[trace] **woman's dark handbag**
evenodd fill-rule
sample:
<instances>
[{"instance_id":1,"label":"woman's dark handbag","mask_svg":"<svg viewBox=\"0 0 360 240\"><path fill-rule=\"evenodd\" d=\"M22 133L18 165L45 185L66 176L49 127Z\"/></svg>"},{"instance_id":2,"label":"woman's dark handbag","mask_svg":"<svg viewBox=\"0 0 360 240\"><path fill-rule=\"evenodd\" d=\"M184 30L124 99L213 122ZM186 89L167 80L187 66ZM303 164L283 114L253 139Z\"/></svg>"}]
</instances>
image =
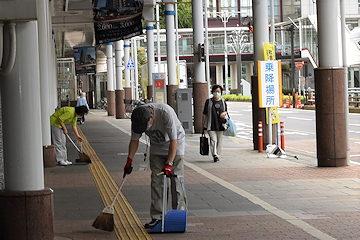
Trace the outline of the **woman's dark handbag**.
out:
<instances>
[{"instance_id":1,"label":"woman's dark handbag","mask_svg":"<svg viewBox=\"0 0 360 240\"><path fill-rule=\"evenodd\" d=\"M209 153L209 144L208 139L205 135L204 130L203 128L202 134L200 138L200 154L203 155L208 155Z\"/></svg>"}]
</instances>

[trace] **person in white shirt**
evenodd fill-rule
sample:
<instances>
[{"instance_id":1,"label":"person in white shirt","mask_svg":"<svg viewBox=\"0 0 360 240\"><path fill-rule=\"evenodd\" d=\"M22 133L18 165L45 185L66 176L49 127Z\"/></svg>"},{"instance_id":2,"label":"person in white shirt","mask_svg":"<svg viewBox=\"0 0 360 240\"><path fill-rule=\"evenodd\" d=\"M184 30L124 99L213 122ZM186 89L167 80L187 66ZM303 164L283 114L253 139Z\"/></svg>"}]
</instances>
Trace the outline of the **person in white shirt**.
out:
<instances>
[{"instance_id":1,"label":"person in white shirt","mask_svg":"<svg viewBox=\"0 0 360 240\"><path fill-rule=\"evenodd\" d=\"M127 162L124 168L124 176L131 173L132 169L132 160L138 148L140 138L144 132L150 139L150 156L149 156L151 172L151 200L150 213L152 220L143 227L150 229L156 226L161 220L162 215L163 187L163 176L157 176L158 173L163 172L167 177L171 178L171 184L176 187L171 187L172 203L172 208L179 210L187 210L187 205L185 201L185 191L182 186L178 177L172 177L173 175L184 176L184 162L185 140L185 132L175 112L171 106L161 103L151 103L135 108L132 114L131 119L132 123L131 140L129 144L129 150Z\"/></svg>"},{"instance_id":2,"label":"person in white shirt","mask_svg":"<svg viewBox=\"0 0 360 240\"><path fill-rule=\"evenodd\" d=\"M77 108L79 106L86 106L89 111L89 107L86 99L86 93L81 91L80 96L77 101L77 106L76 104ZM85 120L85 116L82 116L82 117L78 119L78 123L80 124L84 124Z\"/></svg>"}]
</instances>

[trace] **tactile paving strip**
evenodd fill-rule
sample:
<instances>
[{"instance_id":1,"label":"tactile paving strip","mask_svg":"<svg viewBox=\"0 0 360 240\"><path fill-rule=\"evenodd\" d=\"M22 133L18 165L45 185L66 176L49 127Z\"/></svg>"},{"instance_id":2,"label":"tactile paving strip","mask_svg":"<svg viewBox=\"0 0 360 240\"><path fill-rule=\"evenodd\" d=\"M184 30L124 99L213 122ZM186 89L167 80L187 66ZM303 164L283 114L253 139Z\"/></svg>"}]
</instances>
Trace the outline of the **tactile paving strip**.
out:
<instances>
[{"instance_id":1,"label":"tactile paving strip","mask_svg":"<svg viewBox=\"0 0 360 240\"><path fill-rule=\"evenodd\" d=\"M148 233L144 228L142 224L136 214L127 200L122 193L120 193L114 205L115 210L114 215L115 226L114 228L118 239L130 240L135 239L152 239ZM82 144L84 153L88 155L92 162L88 166L105 206L110 205L118 189L117 185L109 173L104 165L99 158L94 150L90 145L86 138L78 126L78 131L83 139L83 144Z\"/></svg>"}]
</instances>

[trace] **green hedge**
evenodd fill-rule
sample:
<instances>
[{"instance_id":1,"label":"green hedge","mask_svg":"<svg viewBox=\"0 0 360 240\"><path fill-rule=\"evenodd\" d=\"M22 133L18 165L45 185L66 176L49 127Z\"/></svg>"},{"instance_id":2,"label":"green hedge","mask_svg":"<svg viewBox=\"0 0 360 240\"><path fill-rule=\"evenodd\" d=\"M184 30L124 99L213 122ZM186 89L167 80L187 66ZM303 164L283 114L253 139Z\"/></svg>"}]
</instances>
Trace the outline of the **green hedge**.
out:
<instances>
[{"instance_id":1,"label":"green hedge","mask_svg":"<svg viewBox=\"0 0 360 240\"><path fill-rule=\"evenodd\" d=\"M233 94L229 94L231 95L223 95L222 98L223 98L227 101L237 101L246 102L250 102L252 101L252 97L250 96L245 96Z\"/></svg>"}]
</instances>

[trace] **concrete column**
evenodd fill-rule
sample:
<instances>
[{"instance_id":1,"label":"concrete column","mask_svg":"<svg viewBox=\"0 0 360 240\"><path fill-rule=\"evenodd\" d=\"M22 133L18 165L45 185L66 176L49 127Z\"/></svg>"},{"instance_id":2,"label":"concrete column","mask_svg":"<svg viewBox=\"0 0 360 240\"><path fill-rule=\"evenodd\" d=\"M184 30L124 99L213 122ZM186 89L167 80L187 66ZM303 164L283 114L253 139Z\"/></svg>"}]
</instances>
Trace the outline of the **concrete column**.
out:
<instances>
[{"instance_id":1,"label":"concrete column","mask_svg":"<svg viewBox=\"0 0 360 240\"><path fill-rule=\"evenodd\" d=\"M16 55L15 64L12 71L6 76L2 76L0 82L1 86L3 135L4 159L6 190L18 191L33 190L39 190L44 188L42 153L42 124L38 117L41 116L39 58L38 35L37 21L31 21L29 22L20 22L16 24ZM8 27L5 27L4 35L9 34ZM6 37L4 43L4 49L8 49L7 44ZM18 152L14 149L22 149Z\"/></svg>"},{"instance_id":2,"label":"concrete column","mask_svg":"<svg viewBox=\"0 0 360 240\"><path fill-rule=\"evenodd\" d=\"M114 52L113 54L113 89L116 90L117 88L117 82L116 78L117 80L116 75L117 75L116 72L116 57ZM116 48L117 47L114 47L114 51ZM116 45L116 42L115 43Z\"/></svg>"},{"instance_id":3,"label":"concrete column","mask_svg":"<svg viewBox=\"0 0 360 240\"><path fill-rule=\"evenodd\" d=\"M346 139L346 115L345 100L344 67L339 67L341 57L339 54L338 44L340 32L338 28L338 0L318 0L317 4L319 55L319 63L320 67L314 70L315 74L316 108L316 139L318 167L333 167L346 166L346 156L347 152Z\"/></svg>"},{"instance_id":4,"label":"concrete column","mask_svg":"<svg viewBox=\"0 0 360 240\"><path fill-rule=\"evenodd\" d=\"M258 83L257 72L258 74L257 65L258 61L264 60L263 44L269 42L268 23L268 10L267 1L259 0L253 0L252 3L253 8L254 30L254 76L252 76L252 103L253 117L252 121L253 125L253 144L254 150L258 150L258 138L256 137L258 132L258 121L262 121L263 125L263 131L264 147L269 143L268 134L269 130L265 118L265 108L259 108L258 99Z\"/></svg>"},{"instance_id":5,"label":"concrete column","mask_svg":"<svg viewBox=\"0 0 360 240\"><path fill-rule=\"evenodd\" d=\"M116 86L115 95L116 115L116 119L121 119L125 118L125 112L124 97L125 95L123 85L123 76L122 72L123 66L122 62L123 52L123 40L122 40L115 42L115 47L116 67Z\"/></svg>"},{"instance_id":6,"label":"concrete column","mask_svg":"<svg viewBox=\"0 0 360 240\"><path fill-rule=\"evenodd\" d=\"M53 66L49 63L51 63L51 48L49 40L50 38L49 36L51 32L49 32L49 0L39 0L40 4L37 5L38 9L38 14L39 44L40 69L40 80L41 102L41 110L42 132L43 158L44 163L44 167L55 167L56 165L55 149L53 145L51 145L51 139L50 122L49 118L52 113L50 110L50 95L51 77L50 73Z\"/></svg>"},{"instance_id":7,"label":"concrete column","mask_svg":"<svg viewBox=\"0 0 360 240\"><path fill-rule=\"evenodd\" d=\"M237 89L238 87L237 72L237 64L230 64L230 73L231 85L231 89Z\"/></svg>"},{"instance_id":8,"label":"concrete column","mask_svg":"<svg viewBox=\"0 0 360 240\"><path fill-rule=\"evenodd\" d=\"M208 93L209 95L208 84L205 82L194 82L193 85L193 92L197 94L193 94L193 101L198 103L200 103L196 105L194 103L194 113L197 113L197 115L193 115L195 119L194 126L195 133L201 133L203 129L202 122L202 113L204 108L205 100L209 98ZM204 105L199 104L201 103Z\"/></svg>"},{"instance_id":9,"label":"concrete column","mask_svg":"<svg viewBox=\"0 0 360 240\"><path fill-rule=\"evenodd\" d=\"M246 81L250 82L251 84L251 77L253 74L253 63L246 63Z\"/></svg>"},{"instance_id":10,"label":"concrete column","mask_svg":"<svg viewBox=\"0 0 360 240\"><path fill-rule=\"evenodd\" d=\"M148 78L147 95L147 99L151 100L153 96L153 88L152 88L154 84L152 77L152 75L154 72L155 65L155 61L154 50L155 52L154 45L154 32L153 34L154 29L153 22L147 22L146 25L147 45L147 52L148 72Z\"/></svg>"},{"instance_id":11,"label":"concrete column","mask_svg":"<svg viewBox=\"0 0 360 240\"><path fill-rule=\"evenodd\" d=\"M339 51L339 37L341 33L338 27L338 15L339 13L337 5L339 1L335 0L317 0L317 12L318 26L322 26L318 28L318 33L319 65L321 67L339 67L341 59Z\"/></svg>"},{"instance_id":12,"label":"concrete column","mask_svg":"<svg viewBox=\"0 0 360 240\"><path fill-rule=\"evenodd\" d=\"M130 70L130 80L131 94L134 99L136 99L135 88L135 77L134 72L135 72L134 70ZM135 50L134 52L134 44L132 40L131 43L131 47L130 45L131 52L130 50L130 55L135 65L134 58L135 60L134 54Z\"/></svg>"},{"instance_id":13,"label":"concrete column","mask_svg":"<svg viewBox=\"0 0 360 240\"><path fill-rule=\"evenodd\" d=\"M215 83L221 86L223 86L223 65L217 64L216 67L216 76Z\"/></svg>"},{"instance_id":14,"label":"concrete column","mask_svg":"<svg viewBox=\"0 0 360 240\"><path fill-rule=\"evenodd\" d=\"M114 72L113 65L113 51L112 49L113 43L107 43L106 46L107 66L107 106L108 116L114 116L115 114L115 96L113 79L114 75L113 70Z\"/></svg>"},{"instance_id":15,"label":"concrete column","mask_svg":"<svg viewBox=\"0 0 360 240\"><path fill-rule=\"evenodd\" d=\"M202 11L203 7L202 5L202 1L192 1L192 6L193 12L192 16L193 22L193 35L194 57L194 81L197 82L205 82L205 63L201 61L198 52L201 49L198 49L198 45L204 43L204 37L203 20L203 16Z\"/></svg>"},{"instance_id":16,"label":"concrete column","mask_svg":"<svg viewBox=\"0 0 360 240\"><path fill-rule=\"evenodd\" d=\"M199 44L204 44L203 11L203 6L202 1L192 1L192 9L193 31L194 57L194 81L193 85L194 107L194 125L195 133L199 133L203 130L202 122L203 110L206 99L209 98L209 91L208 84L205 80L205 63L201 61L200 56L198 53L200 51Z\"/></svg>"},{"instance_id":17,"label":"concrete column","mask_svg":"<svg viewBox=\"0 0 360 240\"><path fill-rule=\"evenodd\" d=\"M177 89L178 85L176 81L176 60L175 49L176 51L175 42L176 38L175 40L174 15L175 15L174 8L174 1L176 4L177 0L166 0L165 2L164 0L165 6L165 12L166 34L166 41L167 60L168 80L168 84L166 89L167 93L167 103L174 108L174 103L172 93L173 95L173 90ZM167 3L167 2L171 2L172 3Z\"/></svg>"},{"instance_id":18,"label":"concrete column","mask_svg":"<svg viewBox=\"0 0 360 240\"><path fill-rule=\"evenodd\" d=\"M134 39L134 60L135 68L134 72L135 76L135 82L134 86L135 90L135 98L138 99L139 99L139 90L138 85L139 87L139 82L138 67L139 69L138 62L138 41L135 37Z\"/></svg>"},{"instance_id":19,"label":"concrete column","mask_svg":"<svg viewBox=\"0 0 360 240\"><path fill-rule=\"evenodd\" d=\"M124 87L125 93L125 99L132 99L131 89L130 78L130 70L126 67L129 61L130 55L130 40L124 40L124 62L125 70L124 68L125 80L125 89Z\"/></svg>"},{"instance_id":20,"label":"concrete column","mask_svg":"<svg viewBox=\"0 0 360 240\"><path fill-rule=\"evenodd\" d=\"M257 62L260 61L264 60L263 44L269 42L268 23L268 10L267 1L259 0L253 0L252 3L253 8L254 28L253 38L254 40L254 65L257 66ZM254 75L257 75L257 67L255 67L254 70Z\"/></svg>"},{"instance_id":21,"label":"concrete column","mask_svg":"<svg viewBox=\"0 0 360 240\"><path fill-rule=\"evenodd\" d=\"M14 67L8 75L2 76L0 82L2 109L3 149L4 163L5 190L0 191L0 217L1 221L0 228L0 239L54 239L52 191L44 197L44 183L42 140L41 105L39 52L38 21L16 22L16 54ZM9 45L8 38L4 40L4 54L8 54ZM9 34L9 28L6 23L4 31L5 36ZM45 197L49 201L44 203Z\"/></svg>"},{"instance_id":22,"label":"concrete column","mask_svg":"<svg viewBox=\"0 0 360 240\"><path fill-rule=\"evenodd\" d=\"M50 60L49 58L50 64L49 75L49 79L51 79L49 88L50 102L50 108L49 113L54 112L55 108L60 108L61 103L58 100L58 92L57 88L58 84L57 75L57 61L55 47L55 41L53 35L50 35L48 41L49 41L51 50L49 54L50 54ZM52 31L51 28L50 31Z\"/></svg>"}]
</instances>

